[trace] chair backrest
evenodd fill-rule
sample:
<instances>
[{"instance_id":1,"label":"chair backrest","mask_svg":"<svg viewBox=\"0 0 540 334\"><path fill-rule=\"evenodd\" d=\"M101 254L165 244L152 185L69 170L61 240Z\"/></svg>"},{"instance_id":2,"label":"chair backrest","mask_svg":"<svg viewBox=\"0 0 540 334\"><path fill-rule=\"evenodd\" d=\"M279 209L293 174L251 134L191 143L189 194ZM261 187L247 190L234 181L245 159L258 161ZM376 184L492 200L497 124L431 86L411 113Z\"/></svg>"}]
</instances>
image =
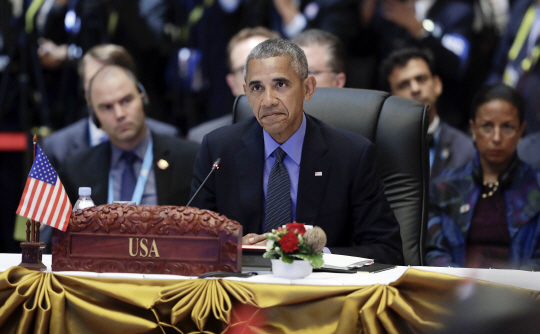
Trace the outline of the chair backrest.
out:
<instances>
[{"instance_id":1,"label":"chair backrest","mask_svg":"<svg viewBox=\"0 0 540 334\"><path fill-rule=\"evenodd\" d=\"M304 111L330 125L359 133L374 143L377 148L377 168L385 187L385 193L400 225L405 265L422 265L427 224L428 185L429 179L429 150L426 134L429 123L427 107L415 101L391 95L385 92L347 88L317 88L311 100L304 103ZM253 116L252 110L245 95L237 97L233 107L233 122L235 123Z\"/></svg>"}]
</instances>

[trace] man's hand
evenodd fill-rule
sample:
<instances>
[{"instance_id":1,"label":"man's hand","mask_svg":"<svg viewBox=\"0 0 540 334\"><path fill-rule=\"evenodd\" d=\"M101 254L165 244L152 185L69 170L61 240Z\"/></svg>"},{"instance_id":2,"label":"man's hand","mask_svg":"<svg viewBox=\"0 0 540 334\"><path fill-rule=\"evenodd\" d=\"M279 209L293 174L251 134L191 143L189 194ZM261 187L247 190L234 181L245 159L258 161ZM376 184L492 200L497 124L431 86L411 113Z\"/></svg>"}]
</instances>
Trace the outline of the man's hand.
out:
<instances>
[{"instance_id":1,"label":"man's hand","mask_svg":"<svg viewBox=\"0 0 540 334\"><path fill-rule=\"evenodd\" d=\"M245 245L250 245L265 246L267 241L267 239L263 236L265 235L259 235L254 233L250 233L245 235L242 239L242 244Z\"/></svg>"},{"instance_id":2,"label":"man's hand","mask_svg":"<svg viewBox=\"0 0 540 334\"><path fill-rule=\"evenodd\" d=\"M57 45L53 42L47 39L42 38L37 42L39 43L38 54L41 64L46 68L55 69L62 65L66 60L68 56L68 45Z\"/></svg>"},{"instance_id":3,"label":"man's hand","mask_svg":"<svg viewBox=\"0 0 540 334\"><path fill-rule=\"evenodd\" d=\"M407 30L413 38L417 38L421 35L423 27L421 22L419 22L416 18L415 6L414 5L415 1L411 0L384 0L383 5L383 17L387 20Z\"/></svg>"}]
</instances>

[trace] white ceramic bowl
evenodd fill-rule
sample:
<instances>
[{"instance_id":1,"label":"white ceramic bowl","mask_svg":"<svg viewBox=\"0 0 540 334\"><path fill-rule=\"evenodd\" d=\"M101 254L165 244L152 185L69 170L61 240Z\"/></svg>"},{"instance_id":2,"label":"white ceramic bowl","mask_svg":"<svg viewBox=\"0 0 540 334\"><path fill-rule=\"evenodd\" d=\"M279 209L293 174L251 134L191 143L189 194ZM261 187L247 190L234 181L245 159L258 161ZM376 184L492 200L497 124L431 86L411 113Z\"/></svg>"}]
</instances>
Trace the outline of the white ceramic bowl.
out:
<instances>
[{"instance_id":1,"label":"white ceramic bowl","mask_svg":"<svg viewBox=\"0 0 540 334\"><path fill-rule=\"evenodd\" d=\"M303 278L311 274L313 269L309 261L295 259L292 264L285 263L279 259L271 259L272 265L272 270L273 274L279 277L283 278L292 279L296 279Z\"/></svg>"}]
</instances>

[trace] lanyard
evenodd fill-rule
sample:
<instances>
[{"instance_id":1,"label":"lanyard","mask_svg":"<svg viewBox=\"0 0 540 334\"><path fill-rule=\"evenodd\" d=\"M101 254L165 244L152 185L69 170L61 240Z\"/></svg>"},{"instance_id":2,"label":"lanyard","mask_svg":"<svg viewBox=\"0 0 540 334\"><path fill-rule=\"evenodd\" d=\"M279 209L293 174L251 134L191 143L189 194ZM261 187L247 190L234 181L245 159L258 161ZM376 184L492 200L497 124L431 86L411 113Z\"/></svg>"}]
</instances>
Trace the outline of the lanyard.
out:
<instances>
[{"instance_id":1,"label":"lanyard","mask_svg":"<svg viewBox=\"0 0 540 334\"><path fill-rule=\"evenodd\" d=\"M532 4L525 14L517 34L508 54L509 61L512 62L516 60L525 44L525 43L530 32L536 15L536 4ZM540 57L540 47L536 44L531 52L521 61L520 65L522 72L528 72L534 64L535 65ZM513 80L509 72L505 71L503 80L508 84L515 86L512 82Z\"/></svg>"},{"instance_id":2,"label":"lanyard","mask_svg":"<svg viewBox=\"0 0 540 334\"><path fill-rule=\"evenodd\" d=\"M131 201L136 203L136 205L139 205L142 199L143 194L148 178L152 166L153 156L153 142L151 136L150 138L142 165L141 170L139 174L134 192ZM112 175L110 170L109 174L108 187L108 198L107 203L111 205L114 200L113 181Z\"/></svg>"}]
</instances>

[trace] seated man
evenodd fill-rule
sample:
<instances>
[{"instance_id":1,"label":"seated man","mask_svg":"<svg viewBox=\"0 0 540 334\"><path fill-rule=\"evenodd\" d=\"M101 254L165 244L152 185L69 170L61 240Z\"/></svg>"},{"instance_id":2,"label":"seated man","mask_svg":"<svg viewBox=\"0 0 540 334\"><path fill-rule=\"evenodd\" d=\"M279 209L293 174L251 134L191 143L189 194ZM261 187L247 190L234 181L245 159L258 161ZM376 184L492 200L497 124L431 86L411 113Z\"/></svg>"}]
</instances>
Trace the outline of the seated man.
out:
<instances>
[{"instance_id":1,"label":"seated man","mask_svg":"<svg viewBox=\"0 0 540 334\"><path fill-rule=\"evenodd\" d=\"M332 87L341 88L345 86L346 79L345 68L345 53L341 42L338 37L326 31L318 29L308 29L290 40L301 47L305 54L308 62L308 73L315 77L317 87Z\"/></svg>"},{"instance_id":2,"label":"seated man","mask_svg":"<svg viewBox=\"0 0 540 334\"><path fill-rule=\"evenodd\" d=\"M444 88L440 77L435 74L433 61L429 54L419 49L411 48L395 50L382 63L380 77L383 85L391 94L415 100L429 106L429 122L428 135L430 139L430 178L433 179L440 175L444 170L458 167L468 162L474 155L475 150L471 138L464 133L446 123L441 121L438 115L438 100Z\"/></svg>"},{"instance_id":3,"label":"seated man","mask_svg":"<svg viewBox=\"0 0 540 334\"><path fill-rule=\"evenodd\" d=\"M104 131L96 127L91 120L91 115L88 116L44 138L41 146L53 166L58 170L66 158L76 153L97 145L109 139ZM102 44L92 48L82 57L78 67L79 76L83 84L85 98L88 99L87 95L88 85L94 74L104 65L117 65L135 73L135 63L132 57L124 47L112 44ZM152 132L167 135L178 136L178 130L173 126L151 118L146 118L145 122Z\"/></svg>"},{"instance_id":4,"label":"seated man","mask_svg":"<svg viewBox=\"0 0 540 334\"><path fill-rule=\"evenodd\" d=\"M256 117L214 131L205 136L196 164L191 192L197 191L216 158L221 158L220 169L211 175L193 202L193 206L218 212L241 223L245 234L243 244L265 243L263 233L293 221L319 226L327 233L327 246L330 252L372 258L381 263L403 264L402 244L398 224L384 194L384 187L377 174L374 164L376 154L374 145L365 138L355 133L331 127L303 112L303 100L310 100L315 90L316 80L308 74L308 66L304 52L294 43L281 39L272 39L261 43L253 49L246 60L244 90Z\"/></svg>"},{"instance_id":5,"label":"seated man","mask_svg":"<svg viewBox=\"0 0 540 334\"><path fill-rule=\"evenodd\" d=\"M133 201L138 204L153 205L185 205L189 199L189 187L195 158L199 148L199 144L170 136L165 136L152 132L146 127L143 103L144 94L138 90L136 78L130 70L114 65L107 65L100 68L88 84L88 98L94 123L108 134L109 141L67 158L59 173L70 200L75 203L79 186L92 187L92 198L95 204L99 205L116 201Z\"/></svg>"}]
</instances>

